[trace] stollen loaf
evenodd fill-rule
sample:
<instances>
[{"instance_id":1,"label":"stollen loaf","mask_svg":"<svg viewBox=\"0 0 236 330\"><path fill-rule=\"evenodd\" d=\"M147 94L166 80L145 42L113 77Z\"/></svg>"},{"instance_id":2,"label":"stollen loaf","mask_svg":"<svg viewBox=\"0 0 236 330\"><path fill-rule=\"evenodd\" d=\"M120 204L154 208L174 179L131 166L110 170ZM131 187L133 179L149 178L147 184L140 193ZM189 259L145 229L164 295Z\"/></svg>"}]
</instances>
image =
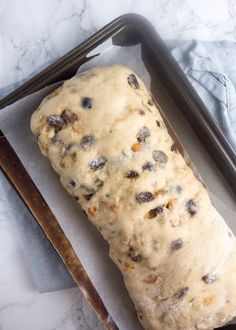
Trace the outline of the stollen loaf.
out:
<instances>
[{"instance_id":1,"label":"stollen loaf","mask_svg":"<svg viewBox=\"0 0 236 330\"><path fill-rule=\"evenodd\" d=\"M110 256L122 273L129 294L135 305L139 319L145 329L152 330L182 330L213 329L226 323L236 315L236 238L212 204L205 187L185 161L172 139L156 104L140 78L128 68L118 65L108 67L98 67L78 75L69 80L44 99L31 118L31 129L36 136L41 151L50 161L65 188L83 208L89 219L98 229L110 246Z\"/></svg>"}]
</instances>

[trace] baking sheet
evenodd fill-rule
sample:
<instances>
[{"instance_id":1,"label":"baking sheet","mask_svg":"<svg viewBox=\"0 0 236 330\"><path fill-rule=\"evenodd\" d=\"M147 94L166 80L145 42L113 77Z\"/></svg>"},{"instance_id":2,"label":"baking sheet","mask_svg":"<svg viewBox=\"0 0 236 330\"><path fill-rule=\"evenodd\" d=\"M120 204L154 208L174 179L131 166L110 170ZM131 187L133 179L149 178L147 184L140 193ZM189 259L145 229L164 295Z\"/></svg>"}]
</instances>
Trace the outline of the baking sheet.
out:
<instances>
[{"instance_id":1,"label":"baking sheet","mask_svg":"<svg viewBox=\"0 0 236 330\"><path fill-rule=\"evenodd\" d=\"M29 123L31 115L45 95L56 87L52 86L35 93L0 111L0 128L8 139L28 172L55 215L81 261L113 320L121 330L141 329L135 313L133 305L129 298L120 273L108 256L108 247L93 225L86 218L80 208L68 194L61 185L56 174L52 169L48 160L42 156L36 143L36 139L30 131ZM158 102L177 132L180 138L198 169L207 185L215 205L232 229L236 234L236 212L235 199L221 175L193 132L179 111L158 82L154 84L142 61L140 46L124 47L113 46L109 40L98 49L93 50L92 55L101 52L103 53L81 67L80 71L97 65L124 64L134 70L144 80L147 85L151 84L153 93L157 98Z\"/></svg>"}]
</instances>

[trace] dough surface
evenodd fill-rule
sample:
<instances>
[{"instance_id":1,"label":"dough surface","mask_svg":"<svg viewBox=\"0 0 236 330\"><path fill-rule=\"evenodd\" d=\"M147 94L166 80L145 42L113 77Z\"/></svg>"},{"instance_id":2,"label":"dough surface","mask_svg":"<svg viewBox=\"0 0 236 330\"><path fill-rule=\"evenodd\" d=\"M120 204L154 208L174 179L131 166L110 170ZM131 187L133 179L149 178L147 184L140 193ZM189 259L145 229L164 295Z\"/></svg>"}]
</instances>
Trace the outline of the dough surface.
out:
<instances>
[{"instance_id":1,"label":"dough surface","mask_svg":"<svg viewBox=\"0 0 236 330\"><path fill-rule=\"evenodd\" d=\"M212 329L222 325L236 316L236 241L235 237L222 218L214 208L203 185L195 176L175 147L161 116L148 91L139 77L128 68L117 65L112 67L95 68L64 82L64 84L44 99L31 118L31 129L38 139L38 143L43 154L49 158L63 185L81 206L109 244L111 257L122 273L130 296L135 305L139 319L145 329L152 330L183 330Z\"/></svg>"}]
</instances>

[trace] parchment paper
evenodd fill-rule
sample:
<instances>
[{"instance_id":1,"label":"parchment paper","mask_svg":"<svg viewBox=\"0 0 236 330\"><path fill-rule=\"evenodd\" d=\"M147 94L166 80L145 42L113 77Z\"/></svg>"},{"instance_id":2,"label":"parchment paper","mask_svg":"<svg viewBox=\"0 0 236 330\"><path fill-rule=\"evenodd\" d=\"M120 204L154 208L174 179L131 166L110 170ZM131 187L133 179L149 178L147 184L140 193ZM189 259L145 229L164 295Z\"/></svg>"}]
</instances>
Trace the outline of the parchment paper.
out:
<instances>
[{"instance_id":1,"label":"parchment paper","mask_svg":"<svg viewBox=\"0 0 236 330\"><path fill-rule=\"evenodd\" d=\"M4 133L18 155L23 164L55 215L74 248L105 305L120 330L136 330L141 329L135 313L133 305L129 298L119 271L108 257L108 246L97 231L84 215L80 208L62 187L48 160L42 156L36 143L36 139L31 132L29 127L30 117L44 96L54 89L55 85L51 87L47 87L40 91L31 95L0 111L0 128ZM224 216L227 222L236 234L236 217L235 200L220 174L204 149L170 98L166 99L166 95L160 86L152 84L153 93L157 95L162 108L179 135L194 162L210 190L214 202L217 208ZM151 79L141 59L141 51L139 46L125 47L121 48L114 46L110 42L98 50L93 51L90 56L102 51L103 53L83 66L79 71L99 65L123 64L131 68L150 86Z\"/></svg>"}]
</instances>

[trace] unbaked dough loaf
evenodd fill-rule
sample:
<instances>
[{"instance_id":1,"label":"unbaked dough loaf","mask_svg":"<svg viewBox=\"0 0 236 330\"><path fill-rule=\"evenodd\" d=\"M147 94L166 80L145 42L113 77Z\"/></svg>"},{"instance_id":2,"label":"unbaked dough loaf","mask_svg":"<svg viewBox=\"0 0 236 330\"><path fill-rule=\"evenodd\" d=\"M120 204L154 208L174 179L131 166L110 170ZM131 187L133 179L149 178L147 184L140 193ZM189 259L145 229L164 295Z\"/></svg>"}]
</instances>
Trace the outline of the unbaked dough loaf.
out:
<instances>
[{"instance_id":1,"label":"unbaked dough loaf","mask_svg":"<svg viewBox=\"0 0 236 330\"><path fill-rule=\"evenodd\" d=\"M184 330L209 329L219 326L232 319L236 312L236 238L212 205L206 190L201 182L195 176L175 147L159 112L144 84L130 69L118 65L110 67L95 68L76 76L69 80L42 101L38 109L32 114L31 129L37 137L42 153L49 158L63 185L87 213L88 217L97 227L110 246L110 256L122 272L126 286L135 305L140 320L145 329L165 330L174 329Z\"/></svg>"}]
</instances>

